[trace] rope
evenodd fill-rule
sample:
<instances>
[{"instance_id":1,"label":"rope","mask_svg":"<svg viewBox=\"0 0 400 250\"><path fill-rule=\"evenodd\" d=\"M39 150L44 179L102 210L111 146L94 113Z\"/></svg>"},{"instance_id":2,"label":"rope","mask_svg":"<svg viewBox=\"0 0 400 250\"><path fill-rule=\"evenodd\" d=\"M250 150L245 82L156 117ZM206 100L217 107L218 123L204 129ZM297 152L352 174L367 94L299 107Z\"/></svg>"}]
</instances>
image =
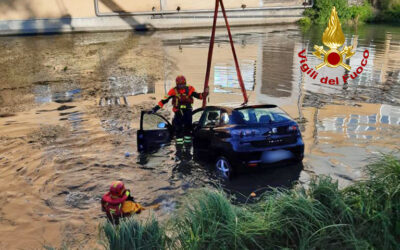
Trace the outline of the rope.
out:
<instances>
[{"instance_id":1,"label":"rope","mask_svg":"<svg viewBox=\"0 0 400 250\"><path fill-rule=\"evenodd\" d=\"M238 62L232 37L230 29L230 24L229 26L228 20L224 6L222 0L219 0L221 5L222 12L224 16L225 21L231 46L232 52L234 58L237 75L238 79L241 89L243 95L244 101L243 105L247 104L248 100L247 94L246 91L242 77L240 68Z\"/></svg>"},{"instance_id":2,"label":"rope","mask_svg":"<svg viewBox=\"0 0 400 250\"><path fill-rule=\"evenodd\" d=\"M207 63L206 76L205 78L204 89L203 93L204 92L208 91L209 81L211 65L215 38L216 24L218 16L219 0L216 0L215 3L215 7L214 14L212 32L209 47ZM207 98L203 98L203 108L206 106Z\"/></svg>"},{"instance_id":3,"label":"rope","mask_svg":"<svg viewBox=\"0 0 400 250\"><path fill-rule=\"evenodd\" d=\"M211 68L212 57L215 39L216 23L217 23L219 4L221 5L221 9L224 17L230 41L232 52L234 58L237 75L240 87L243 95L244 101L243 105L247 104L248 100L247 94L246 91L241 73L232 37L230 29L230 27L224 6L223 1L221 0L216 0L213 23L212 31L209 48L207 63L206 75L205 79L204 88L204 92L208 91L209 81L210 74ZM205 97L203 100L203 109L206 105L207 101Z\"/></svg>"}]
</instances>

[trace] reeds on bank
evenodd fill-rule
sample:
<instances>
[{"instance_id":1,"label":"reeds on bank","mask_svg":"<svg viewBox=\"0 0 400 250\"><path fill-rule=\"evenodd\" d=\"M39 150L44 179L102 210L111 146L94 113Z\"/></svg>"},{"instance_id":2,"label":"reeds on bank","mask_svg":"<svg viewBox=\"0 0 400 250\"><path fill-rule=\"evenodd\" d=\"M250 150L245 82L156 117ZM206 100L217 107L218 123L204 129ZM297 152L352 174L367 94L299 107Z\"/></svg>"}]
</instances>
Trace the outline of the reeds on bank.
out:
<instances>
[{"instance_id":1,"label":"reeds on bank","mask_svg":"<svg viewBox=\"0 0 400 250\"><path fill-rule=\"evenodd\" d=\"M117 228L107 222L102 226L103 238L106 247L110 249L276 249L280 248L301 249L400 249L400 159L386 155L366 167L367 179L340 190L337 182L326 176L315 177L307 188L299 186L291 190L283 190L275 189L266 193L255 204L233 205L228 197L221 191L205 189L194 191L186 196L181 206L166 223L160 224L154 219L140 223L133 218L125 219Z\"/></svg>"}]
</instances>

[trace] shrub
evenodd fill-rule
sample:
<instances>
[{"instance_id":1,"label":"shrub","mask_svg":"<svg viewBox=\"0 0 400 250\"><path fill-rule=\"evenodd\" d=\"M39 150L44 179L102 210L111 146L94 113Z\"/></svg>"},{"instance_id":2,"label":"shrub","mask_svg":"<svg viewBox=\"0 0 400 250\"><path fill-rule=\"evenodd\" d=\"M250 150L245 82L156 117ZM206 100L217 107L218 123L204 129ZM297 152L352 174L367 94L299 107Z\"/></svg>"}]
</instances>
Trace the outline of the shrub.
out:
<instances>
[{"instance_id":1,"label":"shrub","mask_svg":"<svg viewBox=\"0 0 400 250\"><path fill-rule=\"evenodd\" d=\"M348 6L347 0L315 0L313 7L305 10L304 15L305 17L309 17L312 21L314 23L326 26L329 20L332 8L335 6L339 17L341 21L345 22L353 20L355 23L364 22L372 19L373 15L372 6L366 1L361 5Z\"/></svg>"},{"instance_id":2,"label":"shrub","mask_svg":"<svg viewBox=\"0 0 400 250\"><path fill-rule=\"evenodd\" d=\"M390 8L382 10L379 12L374 21L379 22L396 23L400 23L400 4L396 5L394 5Z\"/></svg>"},{"instance_id":3,"label":"shrub","mask_svg":"<svg viewBox=\"0 0 400 250\"><path fill-rule=\"evenodd\" d=\"M348 9L349 14L349 19L355 21L356 23L370 21L372 20L373 16L372 6L366 1L363 1L365 2L361 5L357 6L358 5L350 6Z\"/></svg>"},{"instance_id":4,"label":"shrub","mask_svg":"<svg viewBox=\"0 0 400 250\"><path fill-rule=\"evenodd\" d=\"M310 18L306 16L302 18L297 22L301 25L301 26L305 28L310 27L312 22Z\"/></svg>"},{"instance_id":5,"label":"shrub","mask_svg":"<svg viewBox=\"0 0 400 250\"><path fill-rule=\"evenodd\" d=\"M315 0L314 5L312 9L307 9L304 14L304 15L309 17L314 23L318 24L325 25L328 23L333 6L335 6L338 13L339 18L343 20L348 20L348 13L347 9L348 7L347 0Z\"/></svg>"}]
</instances>

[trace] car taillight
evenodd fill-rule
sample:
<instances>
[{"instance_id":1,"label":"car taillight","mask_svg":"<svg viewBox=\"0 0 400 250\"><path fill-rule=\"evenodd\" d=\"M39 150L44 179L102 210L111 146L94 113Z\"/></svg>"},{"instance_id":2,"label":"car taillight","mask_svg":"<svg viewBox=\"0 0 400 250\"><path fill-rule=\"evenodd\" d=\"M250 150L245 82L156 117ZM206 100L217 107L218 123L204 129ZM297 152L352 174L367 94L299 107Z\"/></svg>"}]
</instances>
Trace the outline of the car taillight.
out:
<instances>
[{"instance_id":1,"label":"car taillight","mask_svg":"<svg viewBox=\"0 0 400 250\"><path fill-rule=\"evenodd\" d=\"M257 167L258 165L258 163L248 163L247 165L250 167Z\"/></svg>"},{"instance_id":2,"label":"car taillight","mask_svg":"<svg viewBox=\"0 0 400 250\"><path fill-rule=\"evenodd\" d=\"M298 127L296 125L292 125L288 127L288 132L294 132L298 130Z\"/></svg>"}]
</instances>

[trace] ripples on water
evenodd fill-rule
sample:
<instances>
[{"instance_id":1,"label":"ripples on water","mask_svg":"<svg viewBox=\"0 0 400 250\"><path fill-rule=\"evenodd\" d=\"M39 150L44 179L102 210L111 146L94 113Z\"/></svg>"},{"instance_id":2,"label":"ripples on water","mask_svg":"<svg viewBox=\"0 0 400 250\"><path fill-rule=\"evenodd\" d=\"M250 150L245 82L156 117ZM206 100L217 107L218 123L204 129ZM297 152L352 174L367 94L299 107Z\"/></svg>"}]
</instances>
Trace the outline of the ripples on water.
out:
<instances>
[{"instance_id":1,"label":"ripples on water","mask_svg":"<svg viewBox=\"0 0 400 250\"><path fill-rule=\"evenodd\" d=\"M150 157L136 155L136 131L138 127L140 110L151 108L173 85L176 74L185 74L190 84L200 91L204 80L208 43L209 30L194 30L163 32L140 36L128 32L77 34L25 37L0 37L0 45L3 55L0 59L0 151L1 201L4 205L0 208L1 240L0 247L39 245L38 237L52 242L69 241L74 234L75 242L95 243L96 227L102 216L98 202L113 179L123 179L138 201L146 205L161 203L163 208L155 213L163 219L176 207L178 198L192 188L207 186L221 186L244 202L252 191L263 192L269 185L289 187L296 180L305 183L315 174L329 174L338 179L341 186L363 177L362 166L380 152L388 152L398 149L400 133L400 28L385 26L362 26L357 30L345 29L347 45L357 36L356 54L347 63L354 69L358 67L365 49L370 51L368 63L360 77L349 83L348 87L324 85L302 74L297 53L306 48L309 65L314 66L320 63L312 54L314 44L321 45L322 29L313 29L304 34L295 26L270 26L253 28L235 28L234 37L242 72L251 103L277 103L299 122L306 145L304 165L300 166L284 163L266 170L242 175L230 183L221 183L208 164L191 161L175 162L175 147L168 145ZM211 104L228 105L240 105L242 99L225 30L218 30L211 74ZM346 72L341 68L332 69L325 67L319 71L319 75L340 76ZM25 236L15 244L15 232ZM172 117L167 111L163 111L165 116Z\"/></svg>"}]
</instances>

